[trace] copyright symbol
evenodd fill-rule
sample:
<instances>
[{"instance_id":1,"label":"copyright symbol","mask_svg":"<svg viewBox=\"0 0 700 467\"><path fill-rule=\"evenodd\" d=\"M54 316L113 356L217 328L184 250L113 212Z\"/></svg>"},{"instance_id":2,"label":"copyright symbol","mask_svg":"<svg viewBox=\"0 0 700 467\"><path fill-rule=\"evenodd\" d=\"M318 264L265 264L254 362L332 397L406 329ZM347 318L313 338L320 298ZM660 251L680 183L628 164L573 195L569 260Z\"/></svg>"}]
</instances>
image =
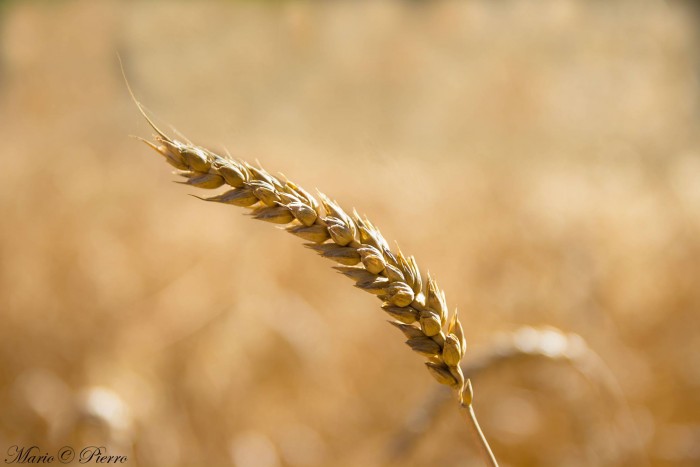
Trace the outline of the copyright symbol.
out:
<instances>
[{"instance_id":1,"label":"copyright symbol","mask_svg":"<svg viewBox=\"0 0 700 467\"><path fill-rule=\"evenodd\" d=\"M63 446L58 452L58 459L60 463L66 464L71 462L75 458L75 453L72 447L68 446Z\"/></svg>"}]
</instances>

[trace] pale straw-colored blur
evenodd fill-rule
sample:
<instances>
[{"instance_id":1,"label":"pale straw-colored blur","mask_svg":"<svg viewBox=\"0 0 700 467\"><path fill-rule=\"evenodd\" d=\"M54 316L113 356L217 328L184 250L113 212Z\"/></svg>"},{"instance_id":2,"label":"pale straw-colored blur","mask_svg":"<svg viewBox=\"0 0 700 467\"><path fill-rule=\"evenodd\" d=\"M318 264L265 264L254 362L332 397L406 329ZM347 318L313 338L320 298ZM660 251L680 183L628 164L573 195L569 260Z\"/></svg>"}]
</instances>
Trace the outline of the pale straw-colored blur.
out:
<instances>
[{"instance_id":1,"label":"pale straw-colored blur","mask_svg":"<svg viewBox=\"0 0 700 467\"><path fill-rule=\"evenodd\" d=\"M700 143L698 139L700 50L696 12L681 1L328 2L11 1L0 3L0 460L11 446L39 446L43 452L101 444L133 466L232 465L238 467L385 466L447 466L480 465L477 450L454 406L447 406L398 458L392 447L420 408L434 399L436 384L370 295L363 294L290 235L242 215L240 208L204 203L187 195L198 190L170 183L175 179L158 155L128 135L149 136L151 132L129 98L116 56L120 56L132 87L163 128L282 173L309 190L318 189L365 214L439 280L451 307L459 307L473 358L488 359L505 342L540 355L485 364L473 377L476 410L502 466L638 466L644 456L653 466L691 466L700 464ZM579 359L572 349L588 349L591 359Z\"/></svg>"}]
</instances>

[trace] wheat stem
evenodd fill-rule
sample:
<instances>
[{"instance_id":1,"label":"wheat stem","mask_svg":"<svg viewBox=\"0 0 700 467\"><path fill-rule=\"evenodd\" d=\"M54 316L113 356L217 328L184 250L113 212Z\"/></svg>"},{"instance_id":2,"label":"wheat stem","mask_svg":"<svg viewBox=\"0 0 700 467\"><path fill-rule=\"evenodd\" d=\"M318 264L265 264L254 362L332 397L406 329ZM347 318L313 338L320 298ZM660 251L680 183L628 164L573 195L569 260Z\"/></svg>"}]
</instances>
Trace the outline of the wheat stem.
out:
<instances>
[{"instance_id":1,"label":"wheat stem","mask_svg":"<svg viewBox=\"0 0 700 467\"><path fill-rule=\"evenodd\" d=\"M479 424L474 410L472 404L461 404L461 408L460 410L464 415L471 429L477 443L481 447L482 455L488 467L498 467L497 461Z\"/></svg>"}]
</instances>

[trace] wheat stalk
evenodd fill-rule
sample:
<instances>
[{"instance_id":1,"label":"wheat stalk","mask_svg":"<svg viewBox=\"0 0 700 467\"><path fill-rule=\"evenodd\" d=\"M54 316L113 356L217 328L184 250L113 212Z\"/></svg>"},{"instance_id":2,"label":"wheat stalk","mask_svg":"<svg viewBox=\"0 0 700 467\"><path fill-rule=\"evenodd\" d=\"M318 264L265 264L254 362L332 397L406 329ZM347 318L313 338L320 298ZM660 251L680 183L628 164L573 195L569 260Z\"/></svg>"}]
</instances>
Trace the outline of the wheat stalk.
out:
<instances>
[{"instance_id":1,"label":"wheat stalk","mask_svg":"<svg viewBox=\"0 0 700 467\"><path fill-rule=\"evenodd\" d=\"M287 231L307 241L305 246L338 264L334 268L355 282L356 287L377 296L383 302L382 308L392 319L391 323L404 334L411 349L426 358L425 365L436 381L455 390L460 404L478 439L489 465L496 466L496 461L480 429L472 408L473 395L471 382L465 379L460 366L467 347L464 331L456 311L449 313L444 294L430 274L424 281L413 256L405 256L400 250L393 252L380 232L367 218L362 218L355 210L351 216L334 201L319 192L320 202L305 190L288 180L275 177L262 168L220 156L207 149L169 137L149 119L139 102L134 98L139 109L155 132L154 142L141 139L164 157L165 161L177 169L177 174L185 179L182 183L204 189L231 188L224 192L201 200L251 208L250 215L255 219L286 226Z\"/></svg>"}]
</instances>

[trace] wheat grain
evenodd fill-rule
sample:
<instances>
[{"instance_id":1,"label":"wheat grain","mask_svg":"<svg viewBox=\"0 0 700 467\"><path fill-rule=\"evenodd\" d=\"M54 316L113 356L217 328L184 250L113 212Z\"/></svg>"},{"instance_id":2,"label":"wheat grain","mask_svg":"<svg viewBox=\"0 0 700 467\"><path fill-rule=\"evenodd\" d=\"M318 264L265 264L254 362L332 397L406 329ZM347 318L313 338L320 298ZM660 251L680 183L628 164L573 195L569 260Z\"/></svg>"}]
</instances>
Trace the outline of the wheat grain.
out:
<instances>
[{"instance_id":1,"label":"wheat grain","mask_svg":"<svg viewBox=\"0 0 700 467\"><path fill-rule=\"evenodd\" d=\"M391 321L408 337L406 343L416 352L427 358L426 367L439 383L449 386L458 391L462 402L471 398L460 365L467 346L462 325L456 312L449 314L444 293L430 276L423 280L414 257L404 255L400 250L393 253L379 230L366 218L361 218L355 211L351 216L334 201L321 193L319 201L294 183L274 176L261 168L220 156L207 149L171 138L156 128L155 142L147 142L186 180L182 183L205 189L215 189L228 184L230 190L218 195L199 199L250 208L253 218L276 224L287 225L287 231L310 242L305 245L322 256L340 264L334 268L355 282L355 287L375 295L384 302L382 308L395 320Z\"/></svg>"},{"instance_id":2,"label":"wheat grain","mask_svg":"<svg viewBox=\"0 0 700 467\"><path fill-rule=\"evenodd\" d=\"M245 162L223 157L207 149L171 138L157 128L136 101L137 105L155 132L154 142L142 140L161 155L186 180L182 183L205 189L215 189L227 185L230 189L221 194L199 199L249 208L253 218L271 223L285 225L288 232L309 242L306 246L320 255L339 264L335 269L355 282L355 287L377 296L383 303L382 308L392 319L391 323L404 333L410 348L427 359L425 365L436 381L455 390L459 400L486 453L486 460L489 465L497 465L475 418L471 405L473 396L471 382L465 379L460 364L465 354L467 346L463 328L456 311L449 313L444 293L430 275L424 280L414 257L404 255L400 250L393 252L380 232L367 218L363 218L354 211L351 216L333 200L319 192L320 202L306 191L289 180L275 177L260 167L255 167Z\"/></svg>"}]
</instances>

